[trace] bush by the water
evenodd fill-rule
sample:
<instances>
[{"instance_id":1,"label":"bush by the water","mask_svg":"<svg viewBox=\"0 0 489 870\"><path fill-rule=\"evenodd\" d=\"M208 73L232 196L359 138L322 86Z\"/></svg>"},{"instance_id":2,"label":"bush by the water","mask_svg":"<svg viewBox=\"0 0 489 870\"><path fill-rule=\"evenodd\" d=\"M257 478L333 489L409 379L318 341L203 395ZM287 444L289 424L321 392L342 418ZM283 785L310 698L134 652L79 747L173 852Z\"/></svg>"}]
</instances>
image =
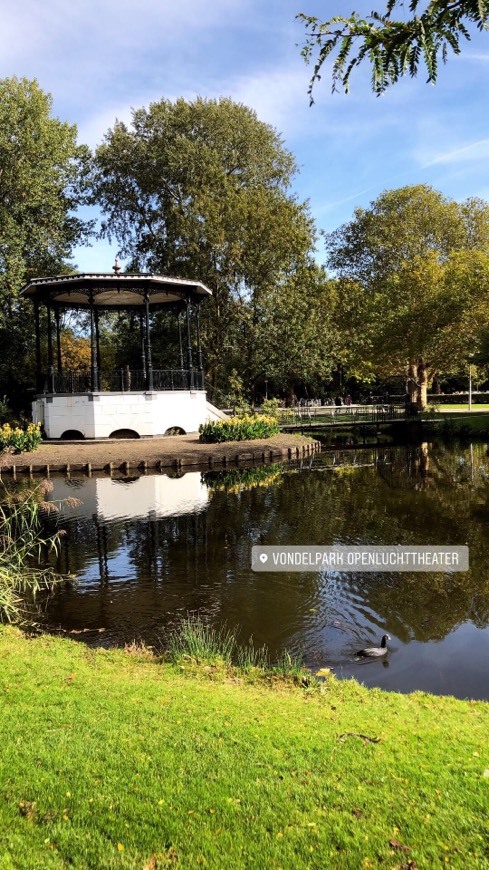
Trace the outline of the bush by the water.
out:
<instances>
[{"instance_id":1,"label":"bush by the water","mask_svg":"<svg viewBox=\"0 0 489 870\"><path fill-rule=\"evenodd\" d=\"M284 650L277 659L273 660L266 645L257 648L250 637L245 645L239 644L235 633L226 626L214 627L205 622L200 615L192 614L182 619L178 626L168 636L166 646L166 657L174 663L191 662L197 665L220 665L230 667L234 666L244 671L260 671L262 676L271 676L280 677L305 684L313 680L304 664L302 654Z\"/></svg>"},{"instance_id":2,"label":"bush by the water","mask_svg":"<svg viewBox=\"0 0 489 870\"><path fill-rule=\"evenodd\" d=\"M37 448L42 440L41 432L39 423L29 423L26 428L19 426L13 426L9 423L4 423L0 428L0 451L8 448L12 448L17 452L31 451Z\"/></svg>"},{"instance_id":3,"label":"bush by the water","mask_svg":"<svg viewBox=\"0 0 489 870\"><path fill-rule=\"evenodd\" d=\"M279 413L281 405L280 399L274 398L264 400L261 406L261 413L265 414L276 419L280 418L279 417Z\"/></svg>"},{"instance_id":4,"label":"bush by the water","mask_svg":"<svg viewBox=\"0 0 489 870\"><path fill-rule=\"evenodd\" d=\"M279 433L279 423L275 418L264 414L253 415L247 414L241 416L236 416L220 421L210 421L199 426L200 441L204 443L218 443L230 441L243 441L270 437Z\"/></svg>"},{"instance_id":5,"label":"bush by the water","mask_svg":"<svg viewBox=\"0 0 489 870\"><path fill-rule=\"evenodd\" d=\"M25 607L28 600L33 601L39 591L51 589L60 579L52 567L43 563L43 556L50 551L57 552L59 541L58 533L51 533L44 528L43 515L57 509L53 502L44 502L44 495L51 485L44 480L39 486L32 488L15 488L11 491L2 485L0 492L0 623L24 621L26 613Z\"/></svg>"}]
</instances>

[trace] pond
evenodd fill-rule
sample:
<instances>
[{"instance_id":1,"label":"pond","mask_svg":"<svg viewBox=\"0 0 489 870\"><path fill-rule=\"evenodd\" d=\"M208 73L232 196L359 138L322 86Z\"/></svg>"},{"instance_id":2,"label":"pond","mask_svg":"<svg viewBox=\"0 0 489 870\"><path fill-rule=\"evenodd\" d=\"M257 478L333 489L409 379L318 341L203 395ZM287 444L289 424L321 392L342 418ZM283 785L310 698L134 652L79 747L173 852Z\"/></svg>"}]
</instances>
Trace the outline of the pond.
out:
<instances>
[{"instance_id":1,"label":"pond","mask_svg":"<svg viewBox=\"0 0 489 870\"><path fill-rule=\"evenodd\" d=\"M120 645L138 639L157 646L185 614L198 612L212 624L236 628L243 643L252 635L255 645L267 644L273 656L286 649L303 651L306 663L315 670L329 665L338 677L354 677L367 685L406 692L420 690L473 698L489 699L489 461L486 444L450 445L438 443L397 447L389 446L322 453L306 463L273 465L220 472L191 472L174 477L164 474L127 478L91 477L53 478L52 500L76 497L82 504L64 511L65 534L58 568L77 576L77 582L54 595L46 604L45 621L93 645ZM462 573L339 573L328 569L310 573L256 573L251 570L252 545L402 544L407 545L470 545L470 570ZM387 659L358 661L354 654L359 647L377 645L385 632L392 638Z\"/></svg>"}]
</instances>

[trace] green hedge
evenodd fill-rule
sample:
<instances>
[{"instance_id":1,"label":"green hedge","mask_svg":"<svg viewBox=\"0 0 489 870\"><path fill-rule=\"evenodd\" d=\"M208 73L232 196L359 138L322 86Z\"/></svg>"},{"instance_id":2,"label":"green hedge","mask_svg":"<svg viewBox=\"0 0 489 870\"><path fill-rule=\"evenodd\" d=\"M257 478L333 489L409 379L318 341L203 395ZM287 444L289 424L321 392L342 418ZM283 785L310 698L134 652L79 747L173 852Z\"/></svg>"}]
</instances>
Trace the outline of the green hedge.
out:
<instances>
[{"instance_id":1,"label":"green hedge","mask_svg":"<svg viewBox=\"0 0 489 870\"><path fill-rule=\"evenodd\" d=\"M440 404L445 405L468 404L469 398L468 392L459 392L461 393L441 394L428 394L428 403L433 405ZM472 405L479 404L485 404L489 403L489 392L472 392Z\"/></svg>"},{"instance_id":2,"label":"green hedge","mask_svg":"<svg viewBox=\"0 0 489 870\"><path fill-rule=\"evenodd\" d=\"M218 422L210 421L199 426L200 441L204 443L218 443L230 441L243 441L270 437L279 433L280 428L277 420L273 417L261 414L255 416L247 414L239 417L232 417Z\"/></svg>"}]
</instances>

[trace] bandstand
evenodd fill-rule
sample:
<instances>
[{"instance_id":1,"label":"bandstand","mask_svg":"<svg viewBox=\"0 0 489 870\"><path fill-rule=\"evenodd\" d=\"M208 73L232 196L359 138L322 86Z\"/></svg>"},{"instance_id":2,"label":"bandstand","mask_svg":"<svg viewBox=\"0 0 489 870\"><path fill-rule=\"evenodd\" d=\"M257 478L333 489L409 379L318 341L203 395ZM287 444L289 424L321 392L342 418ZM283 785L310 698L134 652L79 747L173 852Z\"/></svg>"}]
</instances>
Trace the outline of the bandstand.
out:
<instances>
[{"instance_id":1,"label":"bandstand","mask_svg":"<svg viewBox=\"0 0 489 870\"><path fill-rule=\"evenodd\" d=\"M226 416L207 401L204 380L200 328L200 305L213 294L201 282L148 274L121 274L116 260L113 273L63 275L32 280L20 293L34 302L36 337L36 396L32 406L34 422L40 422L48 439L71 438L152 437L174 432L190 433L197 431L200 424L210 419L221 419ZM141 365L136 369L126 364L113 372L101 367L99 317L101 312L137 311ZM69 309L85 310L89 316L90 348L90 369L86 371L69 371L62 369L61 312ZM172 369L154 368L152 349L152 315L163 308L175 312L175 329L178 333L179 358ZM46 341L41 341L41 307L45 307Z\"/></svg>"}]
</instances>

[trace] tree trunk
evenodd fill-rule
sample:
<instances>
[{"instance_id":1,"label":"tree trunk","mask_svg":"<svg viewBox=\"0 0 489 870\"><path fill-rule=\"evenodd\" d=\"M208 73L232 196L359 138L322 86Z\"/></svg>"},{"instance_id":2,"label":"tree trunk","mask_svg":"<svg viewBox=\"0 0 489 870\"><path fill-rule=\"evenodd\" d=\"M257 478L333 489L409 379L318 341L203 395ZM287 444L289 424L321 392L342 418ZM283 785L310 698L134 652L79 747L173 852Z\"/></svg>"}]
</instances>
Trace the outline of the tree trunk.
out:
<instances>
[{"instance_id":1,"label":"tree trunk","mask_svg":"<svg viewBox=\"0 0 489 870\"><path fill-rule=\"evenodd\" d=\"M423 359L419 359L417 367L417 373L418 393L417 402L419 410L424 410L427 406L428 371L425 361Z\"/></svg>"},{"instance_id":2,"label":"tree trunk","mask_svg":"<svg viewBox=\"0 0 489 870\"><path fill-rule=\"evenodd\" d=\"M417 367L416 363L410 361L408 368L408 379L407 384L409 399L410 404L418 404L418 390Z\"/></svg>"}]
</instances>

